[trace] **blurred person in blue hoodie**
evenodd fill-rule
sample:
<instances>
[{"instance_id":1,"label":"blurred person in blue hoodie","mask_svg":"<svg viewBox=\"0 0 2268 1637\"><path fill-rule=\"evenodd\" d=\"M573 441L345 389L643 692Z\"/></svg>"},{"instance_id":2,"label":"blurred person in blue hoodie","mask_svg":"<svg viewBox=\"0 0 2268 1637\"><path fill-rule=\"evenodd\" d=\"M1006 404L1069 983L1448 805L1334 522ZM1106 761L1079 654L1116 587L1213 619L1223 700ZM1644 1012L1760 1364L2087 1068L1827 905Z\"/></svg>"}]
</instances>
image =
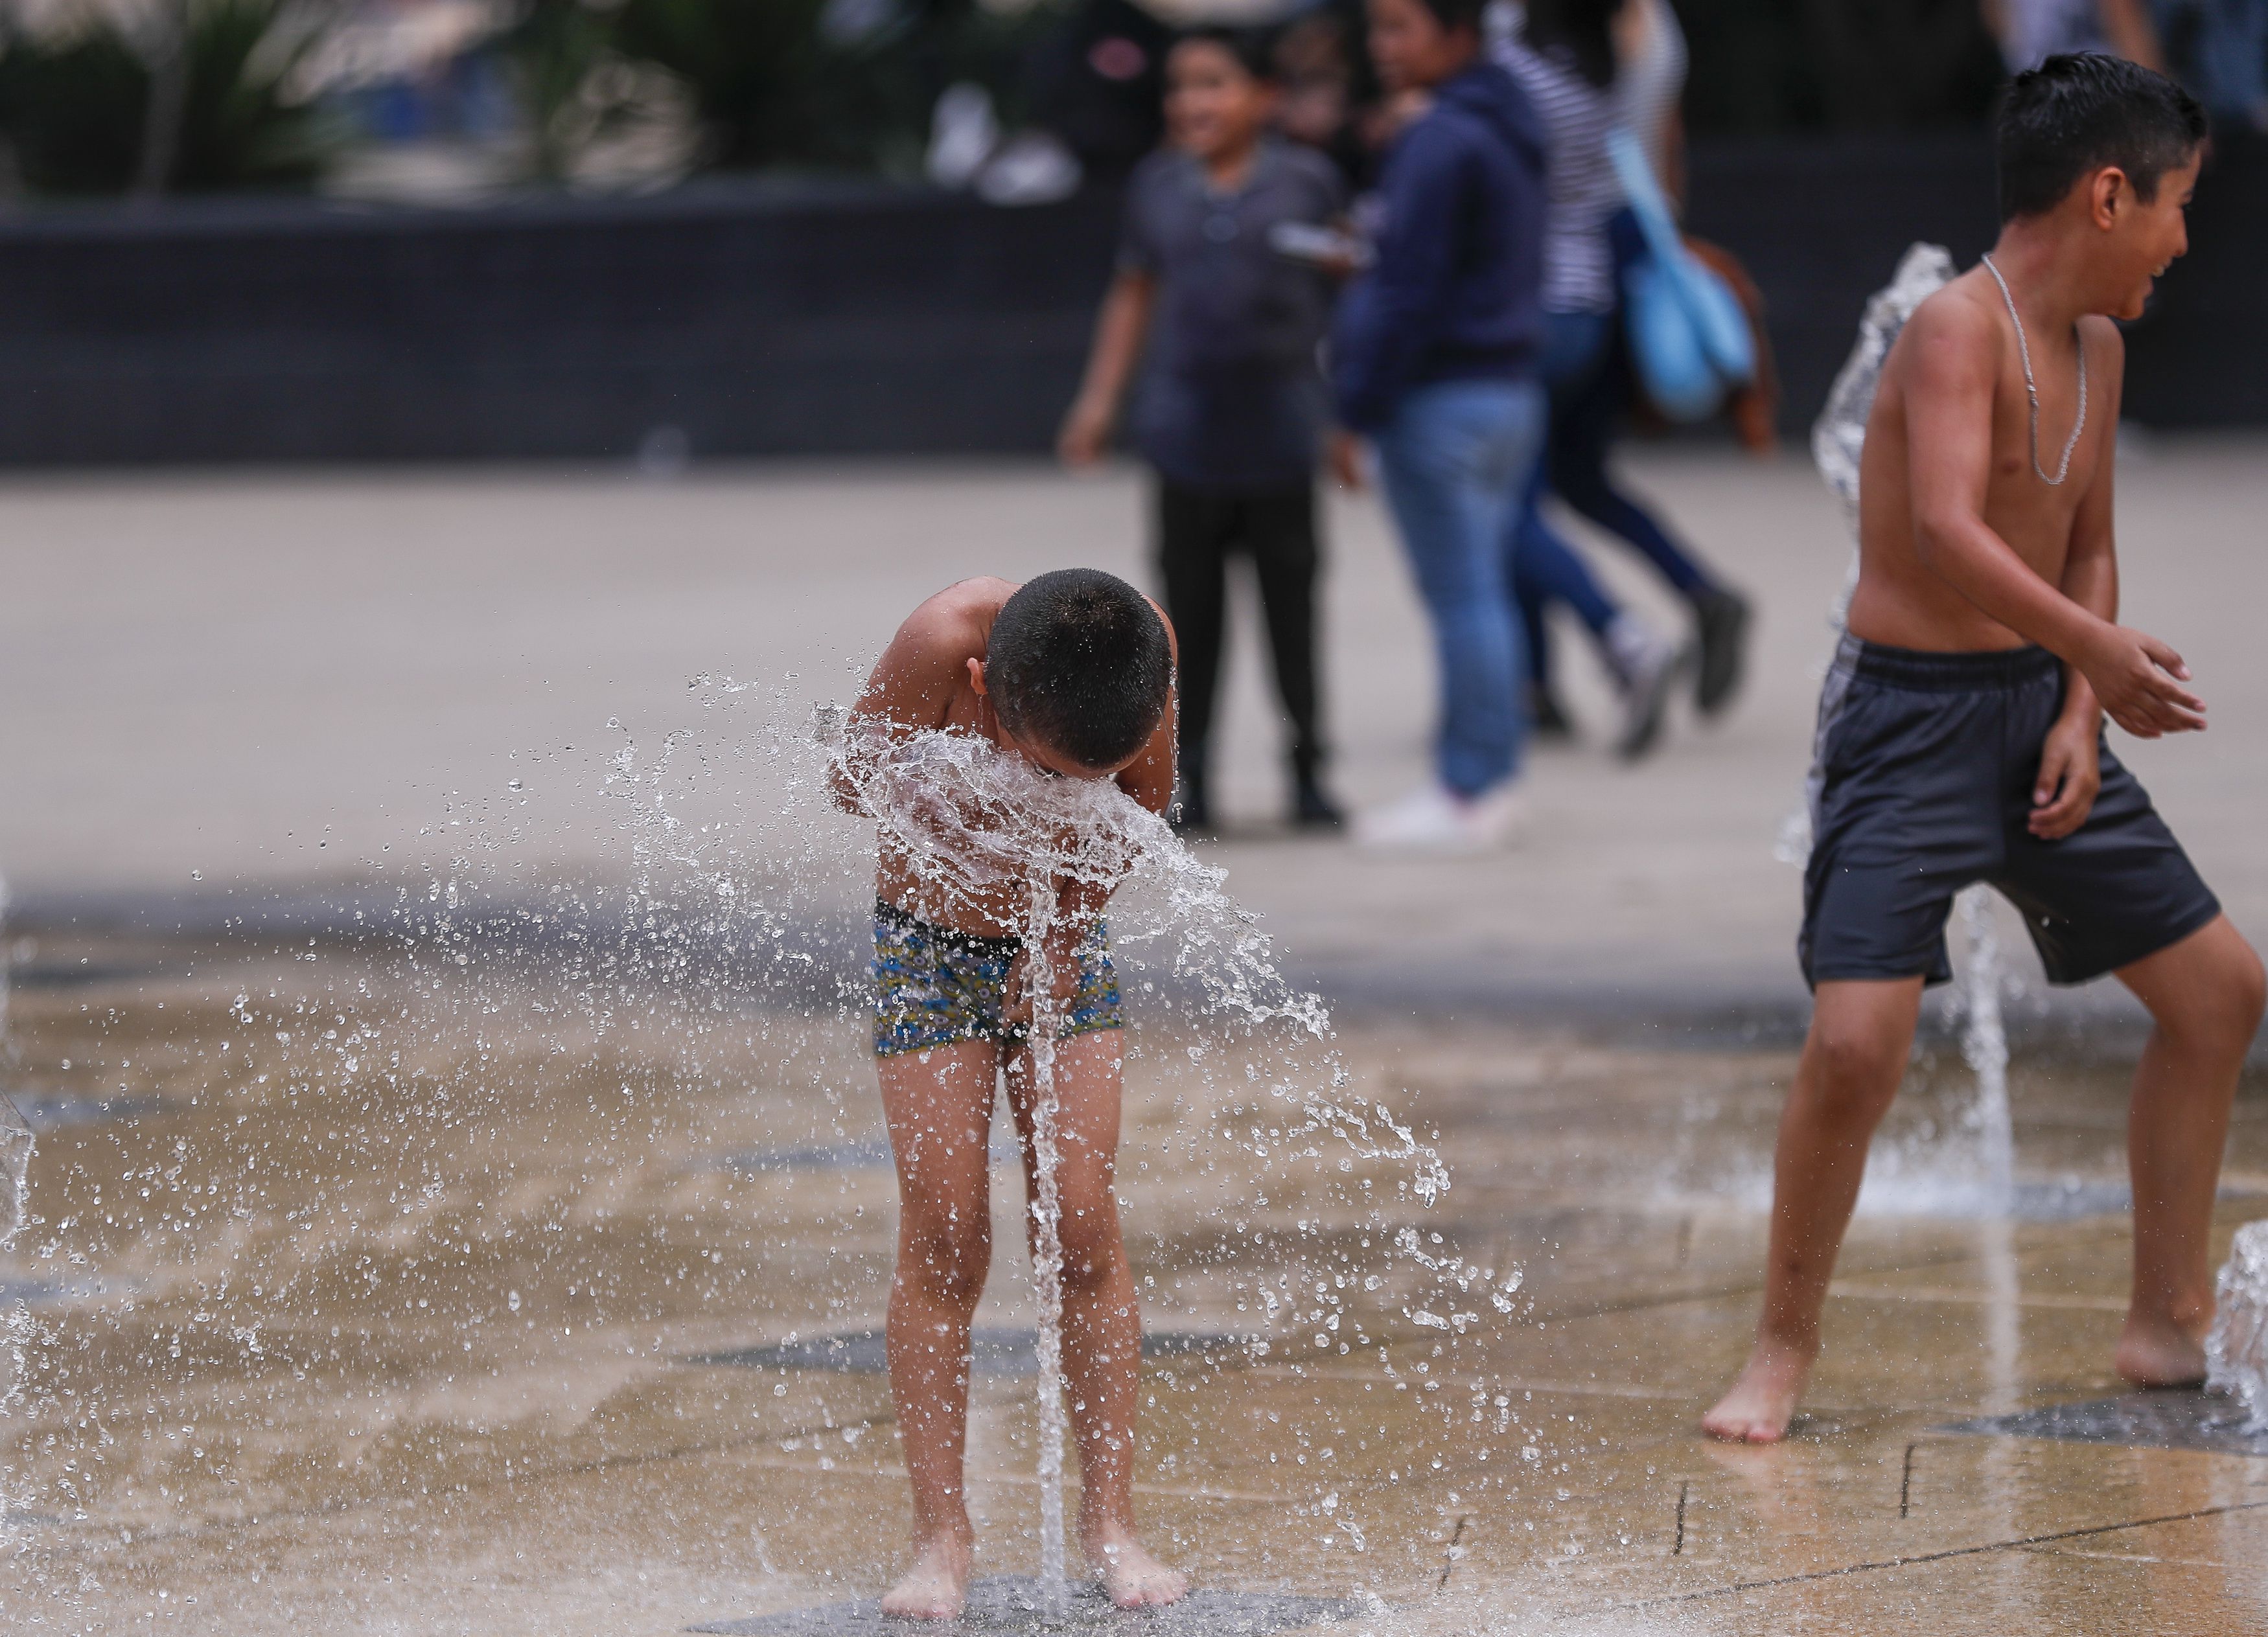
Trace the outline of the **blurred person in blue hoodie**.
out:
<instances>
[{"instance_id":1,"label":"blurred person in blue hoodie","mask_svg":"<svg viewBox=\"0 0 2268 1637\"><path fill-rule=\"evenodd\" d=\"M1509 841L1519 819L1517 782L1524 731L1522 628L1503 544L1508 519L1540 450L1547 410L1539 375L1544 150L1543 127L1518 84L1483 53L1483 0L1368 0L1369 46L1383 86L1406 116L1382 163L1373 266L1346 292L1333 327L1331 367L1340 422L1374 444L1381 481L1435 635L1442 695L1433 777L1398 802L1358 817L1356 839L1366 847L1436 853L1483 852ZM1342 441L1336 463L1344 474L1359 469L1349 441Z\"/></svg>"}]
</instances>

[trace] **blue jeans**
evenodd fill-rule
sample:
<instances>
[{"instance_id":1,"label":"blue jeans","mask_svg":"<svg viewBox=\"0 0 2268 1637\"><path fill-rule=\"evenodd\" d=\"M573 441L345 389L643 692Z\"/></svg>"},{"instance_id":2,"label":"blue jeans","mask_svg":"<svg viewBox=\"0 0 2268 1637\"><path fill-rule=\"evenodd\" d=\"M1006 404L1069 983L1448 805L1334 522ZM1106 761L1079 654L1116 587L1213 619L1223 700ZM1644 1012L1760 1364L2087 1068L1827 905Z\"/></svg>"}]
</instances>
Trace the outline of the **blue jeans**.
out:
<instances>
[{"instance_id":1,"label":"blue jeans","mask_svg":"<svg viewBox=\"0 0 2268 1637\"><path fill-rule=\"evenodd\" d=\"M1442 783L1462 796L1476 796L1515 774L1525 730L1522 624L1503 546L1507 526L1540 451L1547 414L1546 394L1538 381L1475 380L1438 382L1410 392L1376 437L1383 486L1436 638L1442 699L1436 763Z\"/></svg>"},{"instance_id":2,"label":"blue jeans","mask_svg":"<svg viewBox=\"0 0 2268 1637\"><path fill-rule=\"evenodd\" d=\"M1552 406L1547 446L1514 524L1515 584L1526 622L1528 669L1538 687L1547 684L1549 671L1544 611L1554 601L1568 606L1601 640L1619 610L1592 574L1587 563L1543 518L1541 503L1546 492L1557 492L1577 513L1621 538L1646 557L1681 595L1695 602L1714 591L1715 583L1646 510L1616 486L1607 466L1610 446L1631 391L1626 365L1615 349L1613 314L1547 314L1544 365Z\"/></svg>"},{"instance_id":3,"label":"blue jeans","mask_svg":"<svg viewBox=\"0 0 2268 1637\"><path fill-rule=\"evenodd\" d=\"M1558 454L1557 422L1561 404L1600 375L1612 341L1612 319L1605 313L1547 313L1543 369L1553 410L1546 442L1509 523L1504 547L1523 618L1526 677L1541 686L1547 678L1545 609L1552 601L1567 605L1601 637L1618 611L1577 553L1543 518L1541 502L1550 483L1552 461Z\"/></svg>"}]
</instances>

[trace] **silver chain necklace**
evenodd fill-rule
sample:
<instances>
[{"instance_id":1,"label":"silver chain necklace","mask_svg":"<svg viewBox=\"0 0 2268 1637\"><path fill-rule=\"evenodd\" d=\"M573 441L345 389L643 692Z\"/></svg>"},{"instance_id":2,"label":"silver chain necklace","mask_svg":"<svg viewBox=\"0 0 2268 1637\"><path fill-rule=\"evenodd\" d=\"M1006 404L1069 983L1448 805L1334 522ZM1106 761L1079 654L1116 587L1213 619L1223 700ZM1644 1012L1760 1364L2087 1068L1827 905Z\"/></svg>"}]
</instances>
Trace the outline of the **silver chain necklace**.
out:
<instances>
[{"instance_id":1,"label":"silver chain necklace","mask_svg":"<svg viewBox=\"0 0 2268 1637\"><path fill-rule=\"evenodd\" d=\"M2086 356L2083 340L2074 326L2074 342L2077 357L2077 416L2055 474L2051 477L2041 465L2039 454L2040 400L2029 350L2025 330L2007 281L1988 253L1980 260L1996 282L2016 330L2029 406L2031 459L2036 473L2046 484L2057 487L2065 481L2072 457L2085 425L2088 399Z\"/></svg>"}]
</instances>

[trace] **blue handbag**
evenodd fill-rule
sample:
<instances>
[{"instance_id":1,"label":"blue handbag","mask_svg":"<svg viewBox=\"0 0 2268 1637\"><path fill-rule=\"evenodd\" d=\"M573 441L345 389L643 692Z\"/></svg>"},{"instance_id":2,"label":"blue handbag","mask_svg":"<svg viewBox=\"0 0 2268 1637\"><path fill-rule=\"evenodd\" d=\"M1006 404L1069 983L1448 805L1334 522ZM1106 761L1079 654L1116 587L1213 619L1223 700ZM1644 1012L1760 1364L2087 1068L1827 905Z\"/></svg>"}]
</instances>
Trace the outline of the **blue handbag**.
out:
<instances>
[{"instance_id":1,"label":"blue handbag","mask_svg":"<svg viewBox=\"0 0 2268 1637\"><path fill-rule=\"evenodd\" d=\"M1627 128L1617 128L1607 136L1608 153L1647 247L1624 271L1625 323L1634 368L1648 399L1672 421L1697 422L1714 413L1728 393L1752 382L1757 364L1747 314L1724 280L1689 253L1638 141Z\"/></svg>"}]
</instances>

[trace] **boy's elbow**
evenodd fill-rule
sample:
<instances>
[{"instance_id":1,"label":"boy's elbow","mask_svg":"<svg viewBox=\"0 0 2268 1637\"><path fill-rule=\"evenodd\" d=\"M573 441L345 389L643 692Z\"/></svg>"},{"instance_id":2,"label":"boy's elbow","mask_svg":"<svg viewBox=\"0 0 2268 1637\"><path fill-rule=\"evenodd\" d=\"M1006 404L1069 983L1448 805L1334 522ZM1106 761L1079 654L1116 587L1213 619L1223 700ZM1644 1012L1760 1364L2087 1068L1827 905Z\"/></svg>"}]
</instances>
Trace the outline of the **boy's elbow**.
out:
<instances>
[{"instance_id":1,"label":"boy's elbow","mask_svg":"<svg viewBox=\"0 0 2268 1637\"><path fill-rule=\"evenodd\" d=\"M1914 527L1915 556L1923 568L1940 572L1955 553L1957 543L1963 532L1964 520L1956 514L1925 512L1917 514Z\"/></svg>"}]
</instances>

